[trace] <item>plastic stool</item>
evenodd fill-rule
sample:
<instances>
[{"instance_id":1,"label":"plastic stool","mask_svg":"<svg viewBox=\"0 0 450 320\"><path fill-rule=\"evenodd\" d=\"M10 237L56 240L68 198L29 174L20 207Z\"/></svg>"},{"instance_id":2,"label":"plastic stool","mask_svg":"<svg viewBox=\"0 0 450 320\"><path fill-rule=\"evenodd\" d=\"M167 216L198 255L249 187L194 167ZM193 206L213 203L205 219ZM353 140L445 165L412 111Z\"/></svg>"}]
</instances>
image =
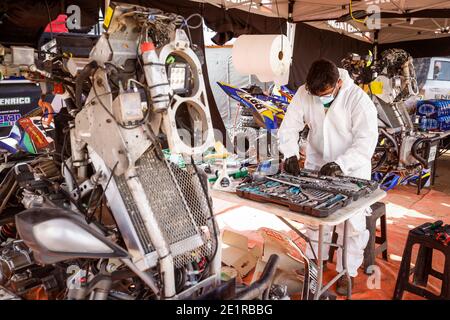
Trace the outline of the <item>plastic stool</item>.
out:
<instances>
[{"instance_id":1,"label":"plastic stool","mask_svg":"<svg viewBox=\"0 0 450 320\"><path fill-rule=\"evenodd\" d=\"M384 260L388 261L388 255L387 246L388 246L387 237L386 207L384 203L378 202L371 206L372 211L371 215L366 217L366 226L370 233L368 243L364 251L364 261L363 266L365 274L371 274L369 266L375 265L376 256L377 256L381 253ZM380 220L380 229L381 233L380 236L376 236L376 223L379 218Z\"/></svg>"},{"instance_id":2,"label":"plastic stool","mask_svg":"<svg viewBox=\"0 0 450 320\"><path fill-rule=\"evenodd\" d=\"M375 257L381 253L384 260L388 261L387 242L387 234L386 213L385 204L381 202L377 202L372 205L371 204L372 214L366 217L366 225L368 230L370 234L369 238L368 243L364 251L364 260L363 267L365 273L371 273L369 269L370 266L375 264ZM329 252L329 262L332 262L334 258L334 252L338 249L331 245ZM379 218L380 219L381 235L376 237L376 223ZM335 227L333 233L332 240L333 244L337 242L338 235Z\"/></svg>"},{"instance_id":3,"label":"plastic stool","mask_svg":"<svg viewBox=\"0 0 450 320\"><path fill-rule=\"evenodd\" d=\"M408 237L399 271L393 299L397 300L401 300L405 290L425 298L435 300L440 299L450 300L450 246L447 246L436 240L432 236L419 234L417 233L419 228L430 224L426 223L410 231ZM444 272L442 273L437 271L432 268L432 260L433 250L441 251L445 257ZM442 282L441 293L437 295L419 286L427 286L429 274L441 280ZM411 261L412 249L415 244L419 244L419 251L415 267L411 269ZM411 274L413 274L413 283L408 282Z\"/></svg>"}]
</instances>

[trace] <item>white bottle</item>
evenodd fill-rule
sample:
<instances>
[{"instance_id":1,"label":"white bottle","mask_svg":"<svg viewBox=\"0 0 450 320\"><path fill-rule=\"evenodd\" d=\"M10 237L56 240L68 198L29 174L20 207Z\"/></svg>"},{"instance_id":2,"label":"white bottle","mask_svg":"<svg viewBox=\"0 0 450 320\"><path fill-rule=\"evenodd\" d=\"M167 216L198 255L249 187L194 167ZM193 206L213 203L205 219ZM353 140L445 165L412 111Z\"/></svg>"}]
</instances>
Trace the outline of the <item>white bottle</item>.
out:
<instances>
[{"instance_id":1,"label":"white bottle","mask_svg":"<svg viewBox=\"0 0 450 320\"><path fill-rule=\"evenodd\" d=\"M159 113L166 111L170 101L170 95L169 97L170 88L166 71L165 64L160 62L153 43L151 42L143 42L140 47L144 66L144 71L147 84L150 90L151 100L152 98L153 111Z\"/></svg>"}]
</instances>

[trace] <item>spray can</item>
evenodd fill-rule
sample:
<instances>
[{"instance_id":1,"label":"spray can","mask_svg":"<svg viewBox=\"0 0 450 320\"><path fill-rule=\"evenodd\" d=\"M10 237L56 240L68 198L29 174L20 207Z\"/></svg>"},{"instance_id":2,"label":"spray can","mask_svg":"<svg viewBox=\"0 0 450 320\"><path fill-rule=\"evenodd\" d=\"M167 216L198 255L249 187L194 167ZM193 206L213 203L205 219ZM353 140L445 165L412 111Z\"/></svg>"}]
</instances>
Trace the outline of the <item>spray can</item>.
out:
<instances>
[{"instance_id":1,"label":"spray can","mask_svg":"<svg viewBox=\"0 0 450 320\"><path fill-rule=\"evenodd\" d=\"M141 42L140 48L144 65L144 71L146 80L150 93L153 111L159 113L166 111L170 101L169 93L171 93L166 71L165 64L160 62L153 43L151 42Z\"/></svg>"}]
</instances>

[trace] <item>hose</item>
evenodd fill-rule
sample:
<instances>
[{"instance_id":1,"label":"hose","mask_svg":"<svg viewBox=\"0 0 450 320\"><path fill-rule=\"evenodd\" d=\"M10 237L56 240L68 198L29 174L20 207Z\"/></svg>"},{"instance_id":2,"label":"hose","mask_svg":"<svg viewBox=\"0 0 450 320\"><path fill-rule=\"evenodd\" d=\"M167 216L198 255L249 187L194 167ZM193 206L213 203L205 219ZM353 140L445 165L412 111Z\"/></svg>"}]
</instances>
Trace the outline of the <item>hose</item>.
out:
<instances>
[{"instance_id":1,"label":"hose","mask_svg":"<svg viewBox=\"0 0 450 320\"><path fill-rule=\"evenodd\" d=\"M275 254L272 254L269 259L265 267L261 276L257 281L253 283L247 288L240 292L236 298L236 300L252 300L262 296L265 298L268 298L268 290L269 290L276 272L279 259L279 256Z\"/></svg>"},{"instance_id":2,"label":"hose","mask_svg":"<svg viewBox=\"0 0 450 320\"><path fill-rule=\"evenodd\" d=\"M387 132L384 128L380 128L380 130L394 145L395 149L397 153L398 155L399 153L399 148L397 142L393 136Z\"/></svg>"},{"instance_id":3,"label":"hose","mask_svg":"<svg viewBox=\"0 0 450 320\"><path fill-rule=\"evenodd\" d=\"M98 65L96 61L92 61L83 68L80 72L76 78L75 83L75 100L76 108L80 110L82 106L82 91L84 82L90 77L93 71L97 69Z\"/></svg>"}]
</instances>

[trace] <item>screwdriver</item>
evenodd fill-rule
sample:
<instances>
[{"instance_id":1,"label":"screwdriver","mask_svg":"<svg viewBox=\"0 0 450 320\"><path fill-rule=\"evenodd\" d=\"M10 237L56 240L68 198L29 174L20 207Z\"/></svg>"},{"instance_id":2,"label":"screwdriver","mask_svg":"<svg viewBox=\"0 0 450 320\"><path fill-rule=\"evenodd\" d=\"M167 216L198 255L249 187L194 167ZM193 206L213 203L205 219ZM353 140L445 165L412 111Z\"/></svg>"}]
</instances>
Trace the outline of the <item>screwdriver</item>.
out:
<instances>
[{"instance_id":1,"label":"screwdriver","mask_svg":"<svg viewBox=\"0 0 450 320\"><path fill-rule=\"evenodd\" d=\"M423 234L427 234L427 233L440 227L443 225L443 221L441 220L439 220L424 227L418 228Z\"/></svg>"}]
</instances>

